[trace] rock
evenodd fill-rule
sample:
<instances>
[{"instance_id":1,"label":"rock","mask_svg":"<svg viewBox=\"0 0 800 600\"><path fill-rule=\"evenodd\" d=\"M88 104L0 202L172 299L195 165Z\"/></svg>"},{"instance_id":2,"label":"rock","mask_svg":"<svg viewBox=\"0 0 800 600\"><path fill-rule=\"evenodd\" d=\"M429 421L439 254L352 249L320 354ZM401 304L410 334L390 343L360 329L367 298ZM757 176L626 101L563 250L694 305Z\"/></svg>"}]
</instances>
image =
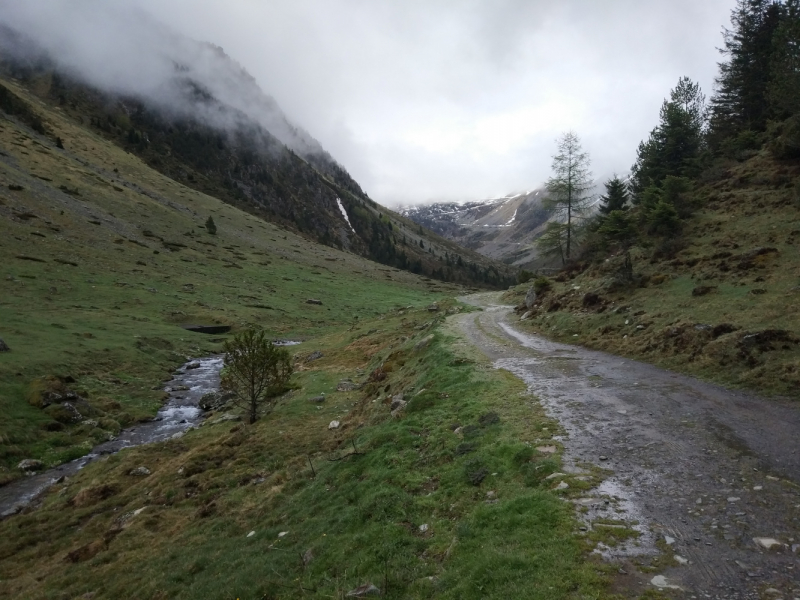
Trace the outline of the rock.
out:
<instances>
[{"instance_id":1,"label":"rock","mask_svg":"<svg viewBox=\"0 0 800 600\"><path fill-rule=\"evenodd\" d=\"M329 423L328 430L338 429L340 426L340 421L336 420L334 420Z\"/></svg>"},{"instance_id":2,"label":"rock","mask_svg":"<svg viewBox=\"0 0 800 600\"><path fill-rule=\"evenodd\" d=\"M525 301L525 305L528 310L532 309L535 304L537 299L537 295L533 287L531 287L526 291Z\"/></svg>"},{"instance_id":3,"label":"rock","mask_svg":"<svg viewBox=\"0 0 800 600\"><path fill-rule=\"evenodd\" d=\"M429 306L427 308L428 311L431 312L436 312L440 310L438 305L439 304L434 302Z\"/></svg>"},{"instance_id":4,"label":"rock","mask_svg":"<svg viewBox=\"0 0 800 600\"><path fill-rule=\"evenodd\" d=\"M406 401L404 401L404 394L397 394L392 397L392 401L390 405L390 410L393 411L406 406Z\"/></svg>"},{"instance_id":5,"label":"rock","mask_svg":"<svg viewBox=\"0 0 800 600\"><path fill-rule=\"evenodd\" d=\"M523 320L523 321L528 319L532 316L533 312L534 311L527 311L522 315L521 320Z\"/></svg>"},{"instance_id":6,"label":"rock","mask_svg":"<svg viewBox=\"0 0 800 600\"><path fill-rule=\"evenodd\" d=\"M607 461L609 457L602 455L600 457L599 455L599 460L602 461Z\"/></svg>"},{"instance_id":7,"label":"rock","mask_svg":"<svg viewBox=\"0 0 800 600\"><path fill-rule=\"evenodd\" d=\"M603 299L597 294L592 292L587 292L582 299L582 304L584 308L589 308L604 304L603 303Z\"/></svg>"},{"instance_id":8,"label":"rock","mask_svg":"<svg viewBox=\"0 0 800 600\"><path fill-rule=\"evenodd\" d=\"M197 361L193 361L193 362L188 363L185 368L188 370L192 370L195 369L200 368L201 364L201 363Z\"/></svg>"},{"instance_id":9,"label":"rock","mask_svg":"<svg viewBox=\"0 0 800 600\"><path fill-rule=\"evenodd\" d=\"M419 526L418 529L420 533L426 533L429 529L429 525L427 524L423 524Z\"/></svg>"},{"instance_id":10,"label":"rock","mask_svg":"<svg viewBox=\"0 0 800 600\"><path fill-rule=\"evenodd\" d=\"M308 549L303 555L303 565L307 565L315 558L311 549Z\"/></svg>"},{"instance_id":11,"label":"rock","mask_svg":"<svg viewBox=\"0 0 800 600\"><path fill-rule=\"evenodd\" d=\"M759 537L757 538L753 538L753 541L759 546L764 549L769 550L776 546L782 547L783 545L781 542L773 538Z\"/></svg>"},{"instance_id":12,"label":"rock","mask_svg":"<svg viewBox=\"0 0 800 600\"><path fill-rule=\"evenodd\" d=\"M246 536L248 538L249 538L255 535L256 532L253 530L254 531L250 531Z\"/></svg>"},{"instance_id":13,"label":"rock","mask_svg":"<svg viewBox=\"0 0 800 600\"><path fill-rule=\"evenodd\" d=\"M675 543L675 539L669 536L664 536L665 543L668 545L672 545Z\"/></svg>"},{"instance_id":14,"label":"rock","mask_svg":"<svg viewBox=\"0 0 800 600\"><path fill-rule=\"evenodd\" d=\"M764 590L764 594L769 595L779 595L781 594L780 590L779 590L775 588L768 588Z\"/></svg>"},{"instance_id":15,"label":"rock","mask_svg":"<svg viewBox=\"0 0 800 600\"><path fill-rule=\"evenodd\" d=\"M687 565L689 562L689 560L676 554L673 558L680 565Z\"/></svg>"},{"instance_id":16,"label":"rock","mask_svg":"<svg viewBox=\"0 0 800 600\"><path fill-rule=\"evenodd\" d=\"M146 466L141 466L131 470L128 474L132 476L148 476L152 473Z\"/></svg>"},{"instance_id":17,"label":"rock","mask_svg":"<svg viewBox=\"0 0 800 600\"><path fill-rule=\"evenodd\" d=\"M9 346L1 339L0 340L0 352L8 352L11 350Z\"/></svg>"},{"instance_id":18,"label":"rock","mask_svg":"<svg viewBox=\"0 0 800 600\"><path fill-rule=\"evenodd\" d=\"M669 584L666 578L662 575L657 575L651 579L651 584L656 587L660 589L682 589L678 586Z\"/></svg>"},{"instance_id":19,"label":"rock","mask_svg":"<svg viewBox=\"0 0 800 600\"><path fill-rule=\"evenodd\" d=\"M305 360L306 363L314 361L319 359L323 357L324 355L322 352L317 350L308 355Z\"/></svg>"},{"instance_id":20,"label":"rock","mask_svg":"<svg viewBox=\"0 0 800 600\"><path fill-rule=\"evenodd\" d=\"M486 495L487 499L494 499L496 496L496 491L492 490L488 491L487 490Z\"/></svg>"},{"instance_id":21,"label":"rock","mask_svg":"<svg viewBox=\"0 0 800 600\"><path fill-rule=\"evenodd\" d=\"M278 533L278 538L282 538L286 536L289 532L287 531L283 531Z\"/></svg>"},{"instance_id":22,"label":"rock","mask_svg":"<svg viewBox=\"0 0 800 600\"><path fill-rule=\"evenodd\" d=\"M322 301L317 299L310 298L306 300L306 304L318 305L322 305L323 303Z\"/></svg>"},{"instance_id":23,"label":"rock","mask_svg":"<svg viewBox=\"0 0 800 600\"><path fill-rule=\"evenodd\" d=\"M554 446L539 446L535 448L537 449L536 450L542 453L551 454L556 452L557 448Z\"/></svg>"},{"instance_id":24,"label":"rock","mask_svg":"<svg viewBox=\"0 0 800 600\"><path fill-rule=\"evenodd\" d=\"M566 482L562 481L553 489L558 490L562 490L567 489L570 487L569 486Z\"/></svg>"},{"instance_id":25,"label":"rock","mask_svg":"<svg viewBox=\"0 0 800 600\"><path fill-rule=\"evenodd\" d=\"M557 473L553 473L545 478L546 480L550 480L566 476L565 474L560 472L555 472Z\"/></svg>"},{"instance_id":26,"label":"rock","mask_svg":"<svg viewBox=\"0 0 800 600\"><path fill-rule=\"evenodd\" d=\"M198 404L199 408L205 411L219 411L227 402L230 396L226 395L223 395L217 392L210 392L202 396Z\"/></svg>"},{"instance_id":27,"label":"rock","mask_svg":"<svg viewBox=\"0 0 800 600\"><path fill-rule=\"evenodd\" d=\"M349 380L342 380L337 385L337 391L342 392L349 392L358 389L358 385Z\"/></svg>"},{"instance_id":28,"label":"rock","mask_svg":"<svg viewBox=\"0 0 800 600\"><path fill-rule=\"evenodd\" d=\"M738 497L728 497L727 500L730 503L734 503L740 500L740 498Z\"/></svg>"},{"instance_id":29,"label":"rock","mask_svg":"<svg viewBox=\"0 0 800 600\"><path fill-rule=\"evenodd\" d=\"M312 397L307 401L314 403L322 403L325 401L325 397L324 393L317 396Z\"/></svg>"},{"instance_id":30,"label":"rock","mask_svg":"<svg viewBox=\"0 0 800 600\"><path fill-rule=\"evenodd\" d=\"M420 350L425 348L430 345L430 344L434 339L434 335L430 334L422 339L414 345L415 350Z\"/></svg>"},{"instance_id":31,"label":"rock","mask_svg":"<svg viewBox=\"0 0 800 600\"><path fill-rule=\"evenodd\" d=\"M242 416L232 413L226 413L221 416L209 422L210 425L214 425L223 423L227 422L242 421Z\"/></svg>"},{"instance_id":32,"label":"rock","mask_svg":"<svg viewBox=\"0 0 800 600\"><path fill-rule=\"evenodd\" d=\"M693 297L697 297L706 295L716 290L716 286L698 286L693 289L691 294Z\"/></svg>"},{"instance_id":33,"label":"rock","mask_svg":"<svg viewBox=\"0 0 800 600\"><path fill-rule=\"evenodd\" d=\"M380 591L377 587L370 583L367 583L347 592L346 597L355 597L376 596L380 596Z\"/></svg>"},{"instance_id":34,"label":"rock","mask_svg":"<svg viewBox=\"0 0 800 600\"><path fill-rule=\"evenodd\" d=\"M42 461L34 459L23 459L16 467L21 470L26 472L35 471L43 469L45 465Z\"/></svg>"}]
</instances>

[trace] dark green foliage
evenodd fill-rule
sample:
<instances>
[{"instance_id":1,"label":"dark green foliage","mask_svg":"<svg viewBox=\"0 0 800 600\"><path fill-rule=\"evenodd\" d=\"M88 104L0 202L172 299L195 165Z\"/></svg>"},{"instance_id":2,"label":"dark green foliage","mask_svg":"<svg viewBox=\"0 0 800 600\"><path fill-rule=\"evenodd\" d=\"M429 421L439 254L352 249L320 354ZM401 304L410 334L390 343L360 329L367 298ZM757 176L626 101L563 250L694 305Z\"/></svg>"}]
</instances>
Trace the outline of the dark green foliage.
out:
<instances>
[{"instance_id":1,"label":"dark green foliage","mask_svg":"<svg viewBox=\"0 0 800 600\"><path fill-rule=\"evenodd\" d=\"M36 132L42 135L47 135L48 131L41 117L25 102L3 85L0 85L0 109L7 114L18 118Z\"/></svg>"},{"instance_id":2,"label":"dark green foliage","mask_svg":"<svg viewBox=\"0 0 800 600\"><path fill-rule=\"evenodd\" d=\"M613 210L604 218L597 231L609 247L627 250L635 243L638 237L638 232L631 216L626 211L618 210Z\"/></svg>"},{"instance_id":3,"label":"dark green foliage","mask_svg":"<svg viewBox=\"0 0 800 600\"><path fill-rule=\"evenodd\" d=\"M646 223L648 233L662 236L670 236L679 233L681 228L678 213L674 206L667 201L662 199L657 202L646 214Z\"/></svg>"},{"instance_id":4,"label":"dark green foliage","mask_svg":"<svg viewBox=\"0 0 800 600\"><path fill-rule=\"evenodd\" d=\"M523 284L528 282L534 277L534 273L526 270L521 270L517 278L519 284Z\"/></svg>"},{"instance_id":5,"label":"dark green foliage","mask_svg":"<svg viewBox=\"0 0 800 600\"><path fill-rule=\"evenodd\" d=\"M480 459L477 458L466 461L464 465L464 473L467 480L474 486L479 486L489 473L488 469L484 465Z\"/></svg>"},{"instance_id":6,"label":"dark green foliage","mask_svg":"<svg viewBox=\"0 0 800 600\"><path fill-rule=\"evenodd\" d=\"M604 215L607 215L613 211L627 210L627 206L629 198L628 189L625 182L615 175L613 178L605 182L606 194L600 197L600 201L599 212Z\"/></svg>"},{"instance_id":7,"label":"dark green foliage","mask_svg":"<svg viewBox=\"0 0 800 600\"><path fill-rule=\"evenodd\" d=\"M774 32L772 40L772 61L770 77L767 92L767 100L770 106L771 117L778 119L784 119L796 114L800 111L800 2L796 0L789 0L784 3L784 11L780 23Z\"/></svg>"},{"instance_id":8,"label":"dark green foliage","mask_svg":"<svg viewBox=\"0 0 800 600\"><path fill-rule=\"evenodd\" d=\"M724 139L746 129L761 131L765 129L769 112L768 97L775 50L773 38L785 14L781 4L772 0L739 0L731 15L732 30L725 30L723 53L728 59L720 64L720 73L716 80L717 90L712 99L712 128L716 138Z\"/></svg>"},{"instance_id":9,"label":"dark green foliage","mask_svg":"<svg viewBox=\"0 0 800 600\"><path fill-rule=\"evenodd\" d=\"M562 266L566 261L566 257L565 248L567 244L568 232L568 227L564 224L551 221L547 225L544 233L536 241L536 245L542 255L548 257L556 257L560 259Z\"/></svg>"},{"instance_id":10,"label":"dark green foliage","mask_svg":"<svg viewBox=\"0 0 800 600\"><path fill-rule=\"evenodd\" d=\"M56 147L60 149L64 149L63 142L61 138L60 137L56 137Z\"/></svg>"},{"instance_id":11,"label":"dark green foliage","mask_svg":"<svg viewBox=\"0 0 800 600\"><path fill-rule=\"evenodd\" d=\"M205 223L205 228L207 229L208 233L212 235L216 235L217 231L217 228L212 216L211 217L210 215Z\"/></svg>"},{"instance_id":12,"label":"dark green foliage","mask_svg":"<svg viewBox=\"0 0 800 600\"><path fill-rule=\"evenodd\" d=\"M660 187L666 176L691 177L700 173L702 153L704 149L705 111L705 97L697 84L693 83L689 78L683 77L671 92L669 100L665 100L661 108L659 125L652 131L648 139L640 144L637 154L637 159L632 168L631 188L634 194L634 202L638 204L645 189L654 185Z\"/></svg>"},{"instance_id":13,"label":"dark green foliage","mask_svg":"<svg viewBox=\"0 0 800 600\"><path fill-rule=\"evenodd\" d=\"M546 292L552 288L552 284L551 280L544 276L539 276L534 280L533 287L536 294L542 294Z\"/></svg>"},{"instance_id":14,"label":"dark green foliage","mask_svg":"<svg viewBox=\"0 0 800 600\"><path fill-rule=\"evenodd\" d=\"M272 344L263 331L247 330L224 343L225 365L221 380L221 387L235 394L234 402L247 410L250 424L254 423L258 418L260 412L271 409L275 397L285 391L293 370L291 358L287 351Z\"/></svg>"}]
</instances>

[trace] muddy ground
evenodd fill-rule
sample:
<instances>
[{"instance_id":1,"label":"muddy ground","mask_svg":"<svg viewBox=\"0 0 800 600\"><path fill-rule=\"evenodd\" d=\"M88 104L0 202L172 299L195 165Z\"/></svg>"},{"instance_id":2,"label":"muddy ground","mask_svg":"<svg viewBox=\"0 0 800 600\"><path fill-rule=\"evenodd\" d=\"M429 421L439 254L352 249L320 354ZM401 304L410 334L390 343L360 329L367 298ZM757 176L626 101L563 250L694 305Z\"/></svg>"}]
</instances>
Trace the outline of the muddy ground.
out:
<instances>
[{"instance_id":1,"label":"muddy ground","mask_svg":"<svg viewBox=\"0 0 800 600\"><path fill-rule=\"evenodd\" d=\"M709 384L643 363L577 347L550 342L544 338L519 332L513 327L517 319L510 307L499 305L498 294L477 294L461 300L482 307L484 311L453 317L465 335L501 368L507 369L525 380L552 416L560 422L567 434L554 439L564 447L564 465L573 475L603 468L609 475L602 484L575 502L586 534L610 517L623 522L640 534L617 547L598 546L597 551L619 564L621 592L633 597L650 588L675 598L754 599L800 599L800 403L761 398Z\"/></svg>"}]
</instances>

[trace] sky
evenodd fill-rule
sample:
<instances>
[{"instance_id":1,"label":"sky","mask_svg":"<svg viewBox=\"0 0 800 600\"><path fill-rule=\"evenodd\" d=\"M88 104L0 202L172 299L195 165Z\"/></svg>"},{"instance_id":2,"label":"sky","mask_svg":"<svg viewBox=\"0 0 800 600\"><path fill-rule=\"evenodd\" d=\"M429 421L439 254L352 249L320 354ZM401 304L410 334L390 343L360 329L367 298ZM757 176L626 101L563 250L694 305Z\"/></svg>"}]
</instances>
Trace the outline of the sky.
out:
<instances>
[{"instance_id":1,"label":"sky","mask_svg":"<svg viewBox=\"0 0 800 600\"><path fill-rule=\"evenodd\" d=\"M699 82L707 96L712 94L724 26L728 25L735 0L221 0L102 0L103 4L143 10L176 31L196 39L213 42L242 65L278 103L290 120L304 128L345 167L372 198L387 206L442 200L475 200L540 187L550 174L557 138L569 129L577 133L592 161L592 171L598 179L628 172L635 159L637 146L657 123L660 104L682 75ZM93 51L104 57L102 44L113 44L122 22L95 27ZM53 11L53 26L65 31L64 19ZM55 0L25 0L45 7ZM85 7L93 0L74 0ZM58 0L67 7L73 0Z\"/></svg>"}]
</instances>

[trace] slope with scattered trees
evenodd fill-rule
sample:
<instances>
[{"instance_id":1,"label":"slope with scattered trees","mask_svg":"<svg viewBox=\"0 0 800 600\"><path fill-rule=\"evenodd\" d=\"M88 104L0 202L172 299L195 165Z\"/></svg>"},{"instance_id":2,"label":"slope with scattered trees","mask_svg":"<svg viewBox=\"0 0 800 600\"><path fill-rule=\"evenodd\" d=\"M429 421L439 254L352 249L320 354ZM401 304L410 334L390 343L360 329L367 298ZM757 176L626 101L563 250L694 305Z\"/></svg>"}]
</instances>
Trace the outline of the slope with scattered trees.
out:
<instances>
[{"instance_id":1,"label":"slope with scattered trees","mask_svg":"<svg viewBox=\"0 0 800 600\"><path fill-rule=\"evenodd\" d=\"M800 98L794 91L800 89L800 2L793 1L740 0L732 14L732 28L725 33L716 91L708 103L698 84L683 76L661 106L658 124L640 145L627 183L616 177L606 183L599 210L582 229L578 251L554 279L552 289L540 294L532 307L519 306L533 328L551 336L644 359L734 385L753 387L763 392L800 396L800 258L796 247L800 240ZM520 300L526 287L509 296Z\"/></svg>"}]
</instances>

